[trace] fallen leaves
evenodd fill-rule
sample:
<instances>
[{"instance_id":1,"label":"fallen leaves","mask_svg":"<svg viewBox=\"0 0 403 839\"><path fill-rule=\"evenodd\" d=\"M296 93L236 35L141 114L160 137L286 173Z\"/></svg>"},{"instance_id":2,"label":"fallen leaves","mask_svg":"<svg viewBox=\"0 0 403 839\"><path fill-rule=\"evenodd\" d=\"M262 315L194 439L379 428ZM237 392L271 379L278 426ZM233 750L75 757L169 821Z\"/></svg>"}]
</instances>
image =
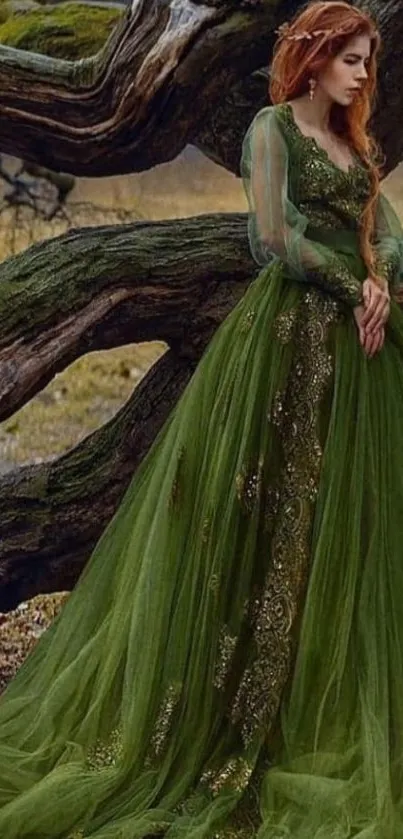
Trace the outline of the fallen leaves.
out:
<instances>
[{"instance_id":1,"label":"fallen leaves","mask_svg":"<svg viewBox=\"0 0 403 839\"><path fill-rule=\"evenodd\" d=\"M69 592L62 592L58 593L38 595L30 600L22 603L14 610L8 613L0 613L0 694L11 680L29 653L33 649L39 638L50 625L59 612L69 596Z\"/></svg>"}]
</instances>

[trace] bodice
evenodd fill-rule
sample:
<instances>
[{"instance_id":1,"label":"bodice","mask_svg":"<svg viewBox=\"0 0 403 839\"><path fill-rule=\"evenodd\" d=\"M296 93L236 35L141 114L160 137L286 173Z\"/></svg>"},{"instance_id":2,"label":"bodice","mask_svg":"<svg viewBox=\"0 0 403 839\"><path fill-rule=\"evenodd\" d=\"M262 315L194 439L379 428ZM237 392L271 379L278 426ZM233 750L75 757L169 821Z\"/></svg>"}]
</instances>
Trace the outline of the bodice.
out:
<instances>
[{"instance_id":1,"label":"bodice","mask_svg":"<svg viewBox=\"0 0 403 839\"><path fill-rule=\"evenodd\" d=\"M367 168L357 156L355 164L346 172L332 161L325 150L319 146L315 139L304 135L295 121L291 106L287 103L282 103L276 106L277 115L289 150L289 179L290 197L301 213L306 216L311 226L316 228L345 229L357 230L362 213L370 194L370 178Z\"/></svg>"}]
</instances>

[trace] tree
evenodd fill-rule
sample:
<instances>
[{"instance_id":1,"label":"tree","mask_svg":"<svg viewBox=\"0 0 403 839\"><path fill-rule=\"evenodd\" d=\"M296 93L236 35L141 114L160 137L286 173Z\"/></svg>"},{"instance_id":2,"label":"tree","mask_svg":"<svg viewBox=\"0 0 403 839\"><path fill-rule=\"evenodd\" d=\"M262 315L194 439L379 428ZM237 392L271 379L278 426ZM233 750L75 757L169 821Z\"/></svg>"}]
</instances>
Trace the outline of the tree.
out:
<instances>
[{"instance_id":1,"label":"tree","mask_svg":"<svg viewBox=\"0 0 403 839\"><path fill-rule=\"evenodd\" d=\"M54 240L34 246L3 263L0 285L0 410L3 420L26 402L59 371L85 352L150 339L163 339L170 349L156 364L115 418L57 461L18 469L0 479L2 516L0 609L5 610L35 593L71 587L105 525L115 509L133 473L183 389L211 335L257 273L247 245L245 217L241 214L221 214L182 220L74 230ZM277 26L302 4L291 0L134 0L98 54L75 62L1 46L0 51L0 152L16 154L28 164L72 175L102 176L143 170L175 157L189 142L238 175L241 139L254 114L267 100L267 65ZM366 5L377 18L384 38L379 101L373 125L385 152L388 172L403 158L403 135L399 124L403 93L399 59L403 25L400 0L374 0Z\"/></svg>"}]
</instances>

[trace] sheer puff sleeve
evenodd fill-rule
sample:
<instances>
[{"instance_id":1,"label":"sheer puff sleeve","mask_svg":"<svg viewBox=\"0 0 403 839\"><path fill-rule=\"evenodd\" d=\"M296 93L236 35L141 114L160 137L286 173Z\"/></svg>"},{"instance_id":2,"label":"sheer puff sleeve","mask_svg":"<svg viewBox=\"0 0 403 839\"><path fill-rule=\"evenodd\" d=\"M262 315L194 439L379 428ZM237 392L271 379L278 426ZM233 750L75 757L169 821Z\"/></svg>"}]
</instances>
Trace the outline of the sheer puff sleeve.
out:
<instances>
[{"instance_id":1,"label":"sheer puff sleeve","mask_svg":"<svg viewBox=\"0 0 403 839\"><path fill-rule=\"evenodd\" d=\"M306 237L305 233L308 226L308 220L292 202L289 193L288 174L290 164L288 146L279 126L274 106L269 106L258 112L247 131L243 143L241 163L241 173L249 205L248 226L249 243L253 257L259 265L264 266L276 256L286 263L291 276L298 281L316 284L352 307L362 302L362 284L350 271L342 259L329 247Z\"/></svg>"},{"instance_id":2,"label":"sheer puff sleeve","mask_svg":"<svg viewBox=\"0 0 403 839\"><path fill-rule=\"evenodd\" d=\"M375 229L376 273L389 283L392 292L401 289L403 270L403 230L398 217L385 195L380 193L377 206Z\"/></svg>"}]
</instances>

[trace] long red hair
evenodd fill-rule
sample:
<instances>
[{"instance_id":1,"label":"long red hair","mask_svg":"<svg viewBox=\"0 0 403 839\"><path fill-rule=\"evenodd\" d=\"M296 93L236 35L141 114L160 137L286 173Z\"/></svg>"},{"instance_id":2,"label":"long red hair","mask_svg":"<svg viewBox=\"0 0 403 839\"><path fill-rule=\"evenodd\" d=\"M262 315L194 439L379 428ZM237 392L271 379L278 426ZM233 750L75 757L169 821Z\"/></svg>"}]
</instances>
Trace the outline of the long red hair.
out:
<instances>
[{"instance_id":1,"label":"long red hair","mask_svg":"<svg viewBox=\"0 0 403 839\"><path fill-rule=\"evenodd\" d=\"M339 106L336 102L332 107L330 117L332 129L350 145L354 148L367 167L371 177L371 195L363 213L360 229L360 250L370 275L376 282L380 282L376 275L374 250L372 244L375 222L375 217L381 174L379 163L380 157L379 149L368 128L376 92L377 76L377 58L380 47L380 37L373 21L366 13L340 0L315 0L294 18L281 33L274 49L269 90L271 100L274 104L293 99L309 91L309 79L318 75L326 66L345 46L347 41L359 35L368 35L371 43L370 57L367 71L368 77L360 92L348 107Z\"/></svg>"}]
</instances>

